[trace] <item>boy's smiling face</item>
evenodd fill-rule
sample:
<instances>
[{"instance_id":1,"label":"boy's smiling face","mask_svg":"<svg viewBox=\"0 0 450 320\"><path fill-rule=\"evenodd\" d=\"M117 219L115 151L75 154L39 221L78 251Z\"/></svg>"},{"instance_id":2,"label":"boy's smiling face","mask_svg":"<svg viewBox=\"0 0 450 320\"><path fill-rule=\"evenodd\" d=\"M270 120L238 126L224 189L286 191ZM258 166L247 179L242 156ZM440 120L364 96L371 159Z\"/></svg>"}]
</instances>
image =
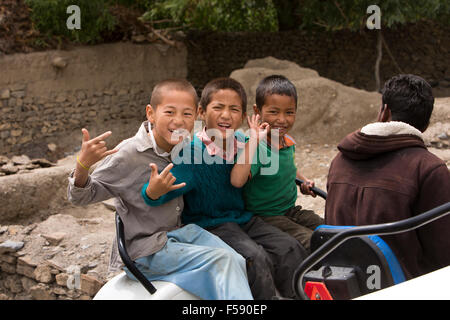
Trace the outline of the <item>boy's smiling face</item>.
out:
<instances>
[{"instance_id":1,"label":"boy's smiling face","mask_svg":"<svg viewBox=\"0 0 450 320\"><path fill-rule=\"evenodd\" d=\"M234 134L234 130L238 129L241 125L245 114L243 111L242 101L238 93L230 89L221 89L212 94L210 103L206 106L206 111L199 107L199 112L201 119L205 121L207 129L217 129L222 135L223 140L230 135Z\"/></svg>"},{"instance_id":2,"label":"boy's smiling face","mask_svg":"<svg viewBox=\"0 0 450 320\"><path fill-rule=\"evenodd\" d=\"M259 111L255 104L254 109L255 113L260 115L262 122L266 122L270 125L270 129L279 129L279 133L280 139L292 128L295 122L296 112L296 108L295 99L290 96L276 94L272 94L266 96L264 104Z\"/></svg>"},{"instance_id":3,"label":"boy's smiling face","mask_svg":"<svg viewBox=\"0 0 450 320\"><path fill-rule=\"evenodd\" d=\"M180 133L182 129L183 129L190 133L193 129L196 113L196 107L195 100L190 92L178 90L162 89L162 98L160 103L154 107L147 105L146 110L147 118L152 125L152 130L155 140L159 147L160 147L167 152L170 152L174 146L182 140Z\"/></svg>"}]
</instances>

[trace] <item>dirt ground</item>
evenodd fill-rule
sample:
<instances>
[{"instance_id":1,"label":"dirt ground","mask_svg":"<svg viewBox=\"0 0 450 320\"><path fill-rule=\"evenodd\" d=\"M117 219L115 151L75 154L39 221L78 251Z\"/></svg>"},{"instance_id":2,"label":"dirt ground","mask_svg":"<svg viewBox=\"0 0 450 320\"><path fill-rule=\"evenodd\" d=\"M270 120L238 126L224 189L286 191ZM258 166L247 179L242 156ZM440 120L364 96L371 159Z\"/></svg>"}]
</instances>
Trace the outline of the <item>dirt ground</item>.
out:
<instances>
[{"instance_id":1,"label":"dirt ground","mask_svg":"<svg viewBox=\"0 0 450 320\"><path fill-rule=\"evenodd\" d=\"M12 225L0 226L0 243L8 239L14 241L22 241L26 243L25 247L20 251L20 255L25 255L34 261L47 261L61 269L66 269L74 265L78 266L86 273L97 278L103 283L119 272L108 270L108 266L113 238L115 233L114 218L114 209L109 202L93 204L83 207L67 206L49 217L44 221L26 225ZM337 153L337 142L333 141L328 143L313 143L297 138L297 164L304 175L315 181L317 187L326 190L326 180L330 162ZM430 126L425 135L425 139L430 151L434 153L444 160L450 169L450 150L448 146L449 140L442 139L442 134L450 135L450 98L439 98L436 103ZM298 203L304 207L315 210L318 214L323 215L325 201L318 197L314 198L308 196L304 196L299 193ZM71 156L58 161L57 166L71 168L75 162L75 157ZM56 243L52 241L55 236L61 240Z\"/></svg>"}]
</instances>

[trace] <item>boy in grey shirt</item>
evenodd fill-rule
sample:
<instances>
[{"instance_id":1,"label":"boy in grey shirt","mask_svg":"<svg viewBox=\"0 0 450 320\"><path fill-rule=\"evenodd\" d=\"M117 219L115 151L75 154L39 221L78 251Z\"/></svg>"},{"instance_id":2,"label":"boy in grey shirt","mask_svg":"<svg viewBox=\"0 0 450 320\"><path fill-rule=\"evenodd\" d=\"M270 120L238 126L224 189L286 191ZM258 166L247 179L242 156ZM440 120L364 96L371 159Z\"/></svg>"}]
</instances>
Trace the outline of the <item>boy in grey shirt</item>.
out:
<instances>
[{"instance_id":1,"label":"boy in grey shirt","mask_svg":"<svg viewBox=\"0 0 450 320\"><path fill-rule=\"evenodd\" d=\"M76 168L69 178L68 197L71 202L77 205L84 205L105 200L114 197L116 209L124 224L126 247L131 258L150 281L161 280L172 282L203 299L252 299L247 279L245 262L244 258L218 238L198 226L191 224L185 226L181 225L181 214L183 210L183 197L178 197L160 206L151 208L146 205L140 194L140 187L151 179L158 181L155 188L162 193L183 187L185 184L174 184L175 180L169 172L171 167L170 150L184 138L178 132L191 132L195 120L198 98L194 88L185 80L165 80L154 87L150 104L146 108L147 121L142 124L135 136L123 141L114 150L107 150L105 140L112 132L107 132L91 140L87 130L82 128L83 138L81 150L77 158ZM103 159L90 176L88 168ZM152 169L151 178L149 174L149 164Z\"/></svg>"}]
</instances>

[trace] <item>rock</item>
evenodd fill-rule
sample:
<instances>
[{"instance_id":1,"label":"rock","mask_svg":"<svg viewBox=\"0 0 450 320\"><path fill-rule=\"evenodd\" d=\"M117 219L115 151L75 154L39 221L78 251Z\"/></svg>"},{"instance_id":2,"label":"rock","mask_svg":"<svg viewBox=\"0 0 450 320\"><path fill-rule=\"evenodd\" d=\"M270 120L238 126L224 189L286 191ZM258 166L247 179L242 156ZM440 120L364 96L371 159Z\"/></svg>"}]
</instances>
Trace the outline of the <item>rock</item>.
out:
<instances>
[{"instance_id":1,"label":"rock","mask_svg":"<svg viewBox=\"0 0 450 320\"><path fill-rule=\"evenodd\" d=\"M54 260L47 260L46 263L51 267L54 269L58 270L58 273L61 272L65 271L65 269L62 263L59 262Z\"/></svg>"},{"instance_id":2,"label":"rock","mask_svg":"<svg viewBox=\"0 0 450 320\"><path fill-rule=\"evenodd\" d=\"M32 231L37 227L37 224L32 224L28 226L23 229L23 234L29 235L31 232Z\"/></svg>"},{"instance_id":3,"label":"rock","mask_svg":"<svg viewBox=\"0 0 450 320\"><path fill-rule=\"evenodd\" d=\"M1 100L5 99L9 99L10 97L10 90L8 89L3 89L1 90L0 91L0 98Z\"/></svg>"},{"instance_id":4,"label":"rock","mask_svg":"<svg viewBox=\"0 0 450 320\"><path fill-rule=\"evenodd\" d=\"M19 129L15 130L12 130L11 132L11 136L14 137L18 137L22 135L23 131Z\"/></svg>"},{"instance_id":5,"label":"rock","mask_svg":"<svg viewBox=\"0 0 450 320\"><path fill-rule=\"evenodd\" d=\"M132 41L136 43L142 43L146 41L147 40L146 36L141 34L142 35L138 35L132 36Z\"/></svg>"},{"instance_id":6,"label":"rock","mask_svg":"<svg viewBox=\"0 0 450 320\"><path fill-rule=\"evenodd\" d=\"M25 95L26 95L24 90L18 90L20 91L15 91L11 92L11 96L15 98L19 98L21 99L25 97Z\"/></svg>"},{"instance_id":7,"label":"rock","mask_svg":"<svg viewBox=\"0 0 450 320\"><path fill-rule=\"evenodd\" d=\"M23 248L24 244L24 242L19 241L15 241L7 240L0 244L0 253L9 252L15 252Z\"/></svg>"},{"instance_id":8,"label":"rock","mask_svg":"<svg viewBox=\"0 0 450 320\"><path fill-rule=\"evenodd\" d=\"M51 283L53 280L53 276L51 272L51 268L47 265L38 265L34 271L34 277L38 282L45 283Z\"/></svg>"},{"instance_id":9,"label":"rock","mask_svg":"<svg viewBox=\"0 0 450 320\"><path fill-rule=\"evenodd\" d=\"M31 287L35 286L37 284L36 281L33 280L27 277L22 277L21 280L22 285L25 291L28 292L30 291Z\"/></svg>"},{"instance_id":10,"label":"rock","mask_svg":"<svg viewBox=\"0 0 450 320\"><path fill-rule=\"evenodd\" d=\"M30 288L30 293L32 297L36 300L55 300L56 298L54 294L50 290L49 286L42 283L38 283L38 284Z\"/></svg>"},{"instance_id":11,"label":"rock","mask_svg":"<svg viewBox=\"0 0 450 320\"><path fill-rule=\"evenodd\" d=\"M2 293L0 293L0 300L11 300L11 298L10 298L6 295Z\"/></svg>"},{"instance_id":12,"label":"rock","mask_svg":"<svg viewBox=\"0 0 450 320\"><path fill-rule=\"evenodd\" d=\"M43 168L55 166L55 164L51 162L46 159L42 158L38 158L40 159L34 159L30 162L32 162L32 164L36 164ZM56 148L55 149L56 151Z\"/></svg>"},{"instance_id":13,"label":"rock","mask_svg":"<svg viewBox=\"0 0 450 320\"><path fill-rule=\"evenodd\" d=\"M56 57L52 59L52 66L58 69L62 69L66 67L68 63L67 62L64 58L60 57Z\"/></svg>"},{"instance_id":14,"label":"rock","mask_svg":"<svg viewBox=\"0 0 450 320\"><path fill-rule=\"evenodd\" d=\"M90 296L94 296L100 289L103 285L104 284L94 277L85 274L81 274L81 290Z\"/></svg>"},{"instance_id":15,"label":"rock","mask_svg":"<svg viewBox=\"0 0 450 320\"><path fill-rule=\"evenodd\" d=\"M55 279L57 284L64 287L67 287L67 282L69 278L69 275L66 273L61 273L57 275L56 274Z\"/></svg>"},{"instance_id":16,"label":"rock","mask_svg":"<svg viewBox=\"0 0 450 320\"><path fill-rule=\"evenodd\" d=\"M8 232L8 226L0 226L0 235L6 232L7 230Z\"/></svg>"},{"instance_id":17,"label":"rock","mask_svg":"<svg viewBox=\"0 0 450 320\"><path fill-rule=\"evenodd\" d=\"M9 276L11 277L7 277L4 283L5 287L9 289L12 293L19 293L23 291L22 283L21 283L20 279L15 276Z\"/></svg>"},{"instance_id":18,"label":"rock","mask_svg":"<svg viewBox=\"0 0 450 320\"><path fill-rule=\"evenodd\" d=\"M2 262L1 264L0 262L0 270L3 272L11 274L15 274L16 272L16 265L7 263L6 262Z\"/></svg>"},{"instance_id":19,"label":"rock","mask_svg":"<svg viewBox=\"0 0 450 320\"><path fill-rule=\"evenodd\" d=\"M48 241L50 245L55 246L59 244L64 238L66 235L66 233L62 232L53 232L55 233L47 234L42 234L42 238L43 237Z\"/></svg>"},{"instance_id":20,"label":"rock","mask_svg":"<svg viewBox=\"0 0 450 320\"><path fill-rule=\"evenodd\" d=\"M10 161L8 157L0 155L0 166L6 164Z\"/></svg>"},{"instance_id":21,"label":"rock","mask_svg":"<svg viewBox=\"0 0 450 320\"><path fill-rule=\"evenodd\" d=\"M52 292L58 295L65 295L67 294L67 290L61 287L57 287L53 288Z\"/></svg>"},{"instance_id":22,"label":"rock","mask_svg":"<svg viewBox=\"0 0 450 320\"><path fill-rule=\"evenodd\" d=\"M31 161L29 157L25 155L20 155L22 156L13 156L11 159L12 162L16 165L26 165L30 163Z\"/></svg>"},{"instance_id":23,"label":"rock","mask_svg":"<svg viewBox=\"0 0 450 320\"><path fill-rule=\"evenodd\" d=\"M446 132L442 132L444 133L439 134L437 137L442 140L446 140L450 138L449 137Z\"/></svg>"},{"instance_id":24,"label":"rock","mask_svg":"<svg viewBox=\"0 0 450 320\"><path fill-rule=\"evenodd\" d=\"M56 144L52 143L50 143L47 145L48 149L52 152L55 152L57 148Z\"/></svg>"},{"instance_id":25,"label":"rock","mask_svg":"<svg viewBox=\"0 0 450 320\"><path fill-rule=\"evenodd\" d=\"M15 256L7 254L0 254L0 261L7 262L5 263L11 264L15 264L17 259Z\"/></svg>"}]
</instances>

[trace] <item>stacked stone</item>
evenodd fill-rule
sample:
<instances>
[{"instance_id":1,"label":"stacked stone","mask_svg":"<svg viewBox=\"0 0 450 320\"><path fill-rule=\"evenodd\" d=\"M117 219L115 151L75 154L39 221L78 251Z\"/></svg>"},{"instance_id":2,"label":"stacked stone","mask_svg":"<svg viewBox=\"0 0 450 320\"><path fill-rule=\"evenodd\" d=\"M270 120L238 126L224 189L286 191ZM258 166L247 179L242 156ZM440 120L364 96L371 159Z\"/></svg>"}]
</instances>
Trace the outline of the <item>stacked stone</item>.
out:
<instances>
[{"instance_id":1,"label":"stacked stone","mask_svg":"<svg viewBox=\"0 0 450 320\"><path fill-rule=\"evenodd\" d=\"M16 154L25 150L28 144L40 144L47 145L47 141L72 132L90 124L95 124L120 119L137 119L142 120L145 113L145 106L149 101L150 93L145 91L137 83L131 83L125 88L98 90L91 90L87 89L62 92L51 92L45 97L39 97L27 94L26 85L14 85L7 88L0 88L0 148L3 155Z\"/></svg>"},{"instance_id":2,"label":"stacked stone","mask_svg":"<svg viewBox=\"0 0 450 320\"><path fill-rule=\"evenodd\" d=\"M0 176L15 174L20 174L29 172L34 169L50 167L56 165L45 159L30 159L27 155L15 156L11 157L11 159L5 156L0 155Z\"/></svg>"},{"instance_id":3,"label":"stacked stone","mask_svg":"<svg viewBox=\"0 0 450 320\"><path fill-rule=\"evenodd\" d=\"M54 260L50 259L38 259L22 251L26 243L23 241L11 240L9 239L0 243L0 300L8 300L12 299L19 300L91 300L106 281L99 280L95 275L89 273L89 269L96 266L96 264L81 267L74 265L64 268L61 264ZM48 235L43 235L47 240L49 245L58 245L64 237L64 233L56 233ZM18 234L16 226L0 226L0 235L8 231L12 234ZM30 225L20 232L29 234L36 225Z\"/></svg>"}]
</instances>

